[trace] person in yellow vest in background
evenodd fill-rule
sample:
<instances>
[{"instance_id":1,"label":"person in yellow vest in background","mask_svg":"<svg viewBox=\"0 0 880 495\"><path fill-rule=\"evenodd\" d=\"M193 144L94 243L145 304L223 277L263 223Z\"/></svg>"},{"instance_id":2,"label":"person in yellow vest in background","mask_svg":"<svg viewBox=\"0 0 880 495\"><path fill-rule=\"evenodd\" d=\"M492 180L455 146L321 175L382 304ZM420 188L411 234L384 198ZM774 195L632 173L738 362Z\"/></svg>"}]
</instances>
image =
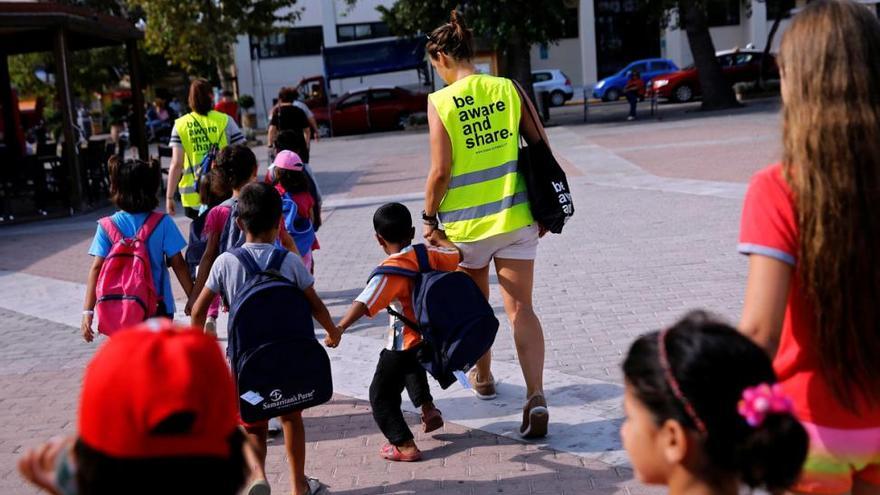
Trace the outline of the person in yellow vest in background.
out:
<instances>
[{"instance_id":1,"label":"person in yellow vest in background","mask_svg":"<svg viewBox=\"0 0 880 495\"><path fill-rule=\"evenodd\" d=\"M489 292L489 263L494 261L507 315L512 327L518 355L527 389L520 435L527 438L544 437L547 432L549 415L543 389L544 345L543 329L532 305L533 271L539 238L544 232L531 215L524 179L516 170L521 127L530 138L546 137L541 128L528 119L521 120L521 111L535 112L531 102L520 98L516 83L508 79L478 74L473 63L473 35L454 10L450 22L435 29L428 37L426 48L433 66L448 86L430 95L428 107L431 153L431 168L427 179L425 206L423 217L425 238L432 243L440 236L447 236L463 253L460 268L473 278L488 298ZM490 369L491 353L487 353L468 375L472 390L479 398L489 400L496 396L495 383Z\"/></svg>"},{"instance_id":2,"label":"person in yellow vest in background","mask_svg":"<svg viewBox=\"0 0 880 495\"><path fill-rule=\"evenodd\" d=\"M188 101L191 112L175 120L170 140L172 151L172 159L168 175L166 194L166 210L171 216L176 213L175 192L179 191L185 215L194 220L198 218L201 205L199 191L195 188L201 171L199 166L213 144L219 150L229 145L244 143L246 139L232 117L224 113L213 110L214 105L211 85L205 79L195 79L190 86Z\"/></svg>"}]
</instances>

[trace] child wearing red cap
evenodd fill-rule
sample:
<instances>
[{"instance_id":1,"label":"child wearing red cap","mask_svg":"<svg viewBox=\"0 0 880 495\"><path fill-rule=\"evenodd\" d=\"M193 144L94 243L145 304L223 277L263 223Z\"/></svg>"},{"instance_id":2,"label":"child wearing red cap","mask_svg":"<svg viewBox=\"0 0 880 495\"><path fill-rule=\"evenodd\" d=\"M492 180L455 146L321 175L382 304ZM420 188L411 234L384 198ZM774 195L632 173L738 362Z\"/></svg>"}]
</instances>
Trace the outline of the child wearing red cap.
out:
<instances>
[{"instance_id":1,"label":"child wearing red cap","mask_svg":"<svg viewBox=\"0 0 880 495\"><path fill-rule=\"evenodd\" d=\"M239 492L247 476L247 458L254 456L253 448L237 425L236 394L231 375L216 341L192 329L174 326L171 322L154 319L114 336L101 347L86 369L82 389L76 438L57 439L26 452L19 461L19 470L24 479L52 494L145 494L186 495L194 493L233 495Z\"/></svg>"}]
</instances>

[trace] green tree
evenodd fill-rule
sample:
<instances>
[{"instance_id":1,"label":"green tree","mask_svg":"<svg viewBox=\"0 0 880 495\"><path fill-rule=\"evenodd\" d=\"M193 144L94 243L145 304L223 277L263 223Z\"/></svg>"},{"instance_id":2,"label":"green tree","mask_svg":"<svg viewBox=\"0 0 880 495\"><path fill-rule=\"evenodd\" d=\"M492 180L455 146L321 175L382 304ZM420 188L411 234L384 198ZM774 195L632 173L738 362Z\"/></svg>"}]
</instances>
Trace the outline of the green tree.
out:
<instances>
[{"instance_id":1,"label":"green tree","mask_svg":"<svg viewBox=\"0 0 880 495\"><path fill-rule=\"evenodd\" d=\"M409 35L417 33L428 33L448 20L453 9L457 9L463 13L465 20L478 39L489 44L498 54L499 69L501 74L516 80L533 96L531 82L531 47L536 44L557 42L564 33L564 17L567 12L564 0L545 0L539 3L529 0L480 0L463 2L459 0L398 0L389 8L383 6L377 7L392 32L398 35ZM346 0L351 5L358 0Z\"/></svg>"},{"instance_id":2,"label":"green tree","mask_svg":"<svg viewBox=\"0 0 880 495\"><path fill-rule=\"evenodd\" d=\"M175 0L125 0L131 9L138 9L143 12L146 24L145 37L147 51L162 55L174 64L193 74L208 76L203 70L207 67L215 67L222 85L228 86L230 81L236 81L232 50L239 35L250 34L258 37L268 35L285 25L290 25L300 18L301 10L294 8L297 0L193 0L186 2Z\"/></svg>"}]
</instances>

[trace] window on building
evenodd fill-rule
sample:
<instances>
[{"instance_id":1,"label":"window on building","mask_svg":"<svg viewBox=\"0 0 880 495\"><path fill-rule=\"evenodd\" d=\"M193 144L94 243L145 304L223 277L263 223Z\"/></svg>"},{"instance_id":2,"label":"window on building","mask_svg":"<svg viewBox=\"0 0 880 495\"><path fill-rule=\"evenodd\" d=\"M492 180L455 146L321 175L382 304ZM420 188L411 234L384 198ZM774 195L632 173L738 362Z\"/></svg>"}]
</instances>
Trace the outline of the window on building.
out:
<instances>
[{"instance_id":1,"label":"window on building","mask_svg":"<svg viewBox=\"0 0 880 495\"><path fill-rule=\"evenodd\" d=\"M324 42L323 37L323 28L319 26L310 27L290 28L262 38L251 37L252 58L271 58L313 55L320 54Z\"/></svg>"},{"instance_id":2,"label":"window on building","mask_svg":"<svg viewBox=\"0 0 880 495\"><path fill-rule=\"evenodd\" d=\"M566 10L563 19L563 31L562 38L579 38L579 25L578 8L570 8Z\"/></svg>"},{"instance_id":3,"label":"window on building","mask_svg":"<svg viewBox=\"0 0 880 495\"><path fill-rule=\"evenodd\" d=\"M791 15L791 10L795 8L795 0L772 0L766 2L766 20L775 20L777 15L781 11L782 13L782 18L789 18Z\"/></svg>"},{"instance_id":4,"label":"window on building","mask_svg":"<svg viewBox=\"0 0 880 495\"><path fill-rule=\"evenodd\" d=\"M740 18L741 0L708 0L706 4L707 21L710 27L715 27L735 25L740 25Z\"/></svg>"},{"instance_id":5,"label":"window on building","mask_svg":"<svg viewBox=\"0 0 880 495\"><path fill-rule=\"evenodd\" d=\"M345 24L336 25L338 42L346 42L370 39L387 37L391 36L390 30L386 23L382 22L373 22L369 23Z\"/></svg>"}]
</instances>

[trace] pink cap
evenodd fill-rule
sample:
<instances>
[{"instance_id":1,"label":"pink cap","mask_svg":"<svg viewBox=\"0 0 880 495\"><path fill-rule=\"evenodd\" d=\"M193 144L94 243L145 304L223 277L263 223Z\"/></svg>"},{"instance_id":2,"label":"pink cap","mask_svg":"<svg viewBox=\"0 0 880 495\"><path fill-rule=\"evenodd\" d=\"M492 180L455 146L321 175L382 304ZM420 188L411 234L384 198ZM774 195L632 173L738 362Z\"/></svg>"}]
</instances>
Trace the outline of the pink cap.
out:
<instances>
[{"instance_id":1,"label":"pink cap","mask_svg":"<svg viewBox=\"0 0 880 495\"><path fill-rule=\"evenodd\" d=\"M273 162L273 166L282 169L294 171L300 171L304 170L302 158L295 152L287 150L282 150L277 155Z\"/></svg>"}]
</instances>

